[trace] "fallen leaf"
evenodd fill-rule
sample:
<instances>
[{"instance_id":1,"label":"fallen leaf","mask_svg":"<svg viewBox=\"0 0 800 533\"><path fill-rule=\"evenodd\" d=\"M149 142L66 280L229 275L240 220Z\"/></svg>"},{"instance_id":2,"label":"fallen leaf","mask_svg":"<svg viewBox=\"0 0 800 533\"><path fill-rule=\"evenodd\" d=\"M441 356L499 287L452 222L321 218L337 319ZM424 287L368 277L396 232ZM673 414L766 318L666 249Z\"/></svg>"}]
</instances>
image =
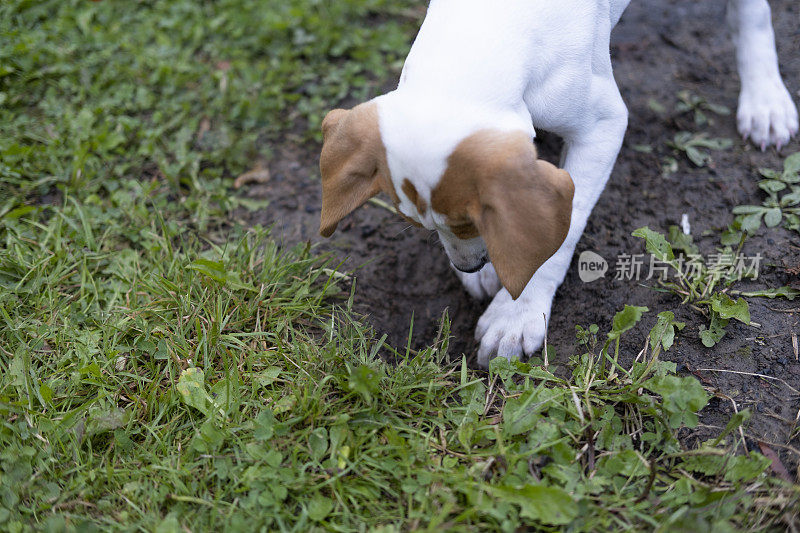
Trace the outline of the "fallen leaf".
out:
<instances>
[{"instance_id":1,"label":"fallen leaf","mask_svg":"<svg viewBox=\"0 0 800 533\"><path fill-rule=\"evenodd\" d=\"M269 170L258 163L253 169L238 176L234 182L234 189L240 189L243 185L251 183L264 183L270 180L270 174Z\"/></svg>"},{"instance_id":2,"label":"fallen leaf","mask_svg":"<svg viewBox=\"0 0 800 533\"><path fill-rule=\"evenodd\" d=\"M771 460L770 468L774 474L789 483L793 483L793 479L774 450L772 450L764 441L758 441L758 445L763 455Z\"/></svg>"}]
</instances>

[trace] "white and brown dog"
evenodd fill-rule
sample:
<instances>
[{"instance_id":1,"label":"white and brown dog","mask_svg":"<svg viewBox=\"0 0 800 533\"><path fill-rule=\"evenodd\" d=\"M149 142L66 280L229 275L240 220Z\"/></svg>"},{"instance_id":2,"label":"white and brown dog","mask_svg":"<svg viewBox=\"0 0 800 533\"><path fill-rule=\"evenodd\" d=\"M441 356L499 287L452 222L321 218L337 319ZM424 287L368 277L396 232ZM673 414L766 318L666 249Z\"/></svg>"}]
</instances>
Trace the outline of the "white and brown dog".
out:
<instances>
[{"instance_id":1,"label":"white and brown dog","mask_svg":"<svg viewBox=\"0 0 800 533\"><path fill-rule=\"evenodd\" d=\"M403 68L398 88L350 110L331 110L323 122L324 142L320 161L323 193L320 233L327 237L333 233L339 221L381 190L391 196L402 216L428 229L435 230L466 289L475 297L495 297L477 324L478 362L485 367L491 355L509 357L532 353L542 345L555 291L563 280L584 226L610 175L627 127L627 111L612 73L608 38L630 0L501 0L433 0ZM738 112L738 131L761 147L786 144L799 128L797 110L780 76L769 7L766 0L730 0L729 17L735 35L741 90ZM565 140L560 169L536 157L534 127L556 133Z\"/></svg>"}]
</instances>

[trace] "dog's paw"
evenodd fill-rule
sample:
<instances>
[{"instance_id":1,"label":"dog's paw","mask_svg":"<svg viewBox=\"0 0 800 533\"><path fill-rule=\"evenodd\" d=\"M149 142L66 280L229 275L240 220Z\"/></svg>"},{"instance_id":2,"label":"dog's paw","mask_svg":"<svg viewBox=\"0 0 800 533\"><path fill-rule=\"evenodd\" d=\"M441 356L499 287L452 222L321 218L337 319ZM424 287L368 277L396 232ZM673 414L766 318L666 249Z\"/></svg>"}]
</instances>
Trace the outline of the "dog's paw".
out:
<instances>
[{"instance_id":1,"label":"dog's paw","mask_svg":"<svg viewBox=\"0 0 800 533\"><path fill-rule=\"evenodd\" d=\"M494 296L502 287L498 277L492 264L488 262L480 271L472 273L467 273L454 269L458 277L469 294L474 298L480 300L486 299Z\"/></svg>"},{"instance_id":2,"label":"dog's paw","mask_svg":"<svg viewBox=\"0 0 800 533\"><path fill-rule=\"evenodd\" d=\"M744 85L740 95L737 116L738 130L744 139L750 138L752 142L763 150L768 146L773 145L778 149L787 144L798 131L798 114L797 109L787 89L781 79L775 80L762 80Z\"/></svg>"},{"instance_id":3,"label":"dog's paw","mask_svg":"<svg viewBox=\"0 0 800 533\"><path fill-rule=\"evenodd\" d=\"M508 359L521 358L525 355L530 355L540 348L544 341L551 308L552 292L549 296L543 295L513 301L506 290L501 290L479 320L476 328L475 337L480 343L478 354L478 364L486 369L491 358L499 356Z\"/></svg>"}]
</instances>

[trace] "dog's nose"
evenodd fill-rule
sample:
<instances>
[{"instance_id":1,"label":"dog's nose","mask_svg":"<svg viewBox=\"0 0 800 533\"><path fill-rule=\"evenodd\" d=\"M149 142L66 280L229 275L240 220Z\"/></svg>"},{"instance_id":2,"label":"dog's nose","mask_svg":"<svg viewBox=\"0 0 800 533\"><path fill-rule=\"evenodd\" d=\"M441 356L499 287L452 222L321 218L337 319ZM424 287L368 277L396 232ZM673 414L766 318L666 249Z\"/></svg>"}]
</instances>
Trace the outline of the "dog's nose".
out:
<instances>
[{"instance_id":1,"label":"dog's nose","mask_svg":"<svg viewBox=\"0 0 800 533\"><path fill-rule=\"evenodd\" d=\"M456 269L465 273L473 273L478 271L482 269L488 261L488 257L484 256L475 264L470 266L466 266L458 265L454 263L453 265Z\"/></svg>"}]
</instances>

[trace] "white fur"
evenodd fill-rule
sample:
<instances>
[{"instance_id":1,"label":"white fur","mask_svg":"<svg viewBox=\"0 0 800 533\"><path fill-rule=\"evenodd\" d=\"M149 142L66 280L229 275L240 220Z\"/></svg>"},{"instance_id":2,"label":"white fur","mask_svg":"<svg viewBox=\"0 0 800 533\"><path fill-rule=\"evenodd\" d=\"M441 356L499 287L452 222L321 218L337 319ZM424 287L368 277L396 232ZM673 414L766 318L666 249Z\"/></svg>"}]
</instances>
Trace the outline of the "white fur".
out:
<instances>
[{"instance_id":1,"label":"white fur","mask_svg":"<svg viewBox=\"0 0 800 533\"><path fill-rule=\"evenodd\" d=\"M409 179L427 204L446 167L447 159L459 142L480 129L522 130L535 139L534 126L559 134L565 142L561 163L575 183L571 228L563 245L534 275L517 301L501 288L491 264L475 274L458 273L467 290L475 297L496 296L478 323L475 337L480 340L479 363L485 366L494 354L509 358L533 353L542 346L554 292L563 280L587 220L610 175L627 126L627 111L613 77L609 48L610 33L630 0L505 0L497 3L486 0L432 0L423 24L406 61L397 90L377 98L380 129L392 178L401 199L399 209L406 215L437 231L452 262L457 266L475 264L486 252L482 238L460 241L447 228L444 217L431 209L421 215L413 202L400 193L403 180ZM797 112L779 75L768 6L765 0L731 0L731 19L734 23L742 88L738 118L740 131L760 146L785 144L797 130Z\"/></svg>"},{"instance_id":2,"label":"white fur","mask_svg":"<svg viewBox=\"0 0 800 533\"><path fill-rule=\"evenodd\" d=\"M487 263L482 269L474 273L466 273L454 268L455 273L462 283L469 294L475 299L482 300L495 296L502 288L501 284L493 266L491 263Z\"/></svg>"},{"instance_id":3,"label":"white fur","mask_svg":"<svg viewBox=\"0 0 800 533\"><path fill-rule=\"evenodd\" d=\"M778 149L787 143L798 132L798 114L794 103L780 76L770 9L766 0L730 0L728 16L737 51L737 64L741 82L741 89L737 115L738 129L745 139L749 137L763 150L769 145L775 145Z\"/></svg>"}]
</instances>

